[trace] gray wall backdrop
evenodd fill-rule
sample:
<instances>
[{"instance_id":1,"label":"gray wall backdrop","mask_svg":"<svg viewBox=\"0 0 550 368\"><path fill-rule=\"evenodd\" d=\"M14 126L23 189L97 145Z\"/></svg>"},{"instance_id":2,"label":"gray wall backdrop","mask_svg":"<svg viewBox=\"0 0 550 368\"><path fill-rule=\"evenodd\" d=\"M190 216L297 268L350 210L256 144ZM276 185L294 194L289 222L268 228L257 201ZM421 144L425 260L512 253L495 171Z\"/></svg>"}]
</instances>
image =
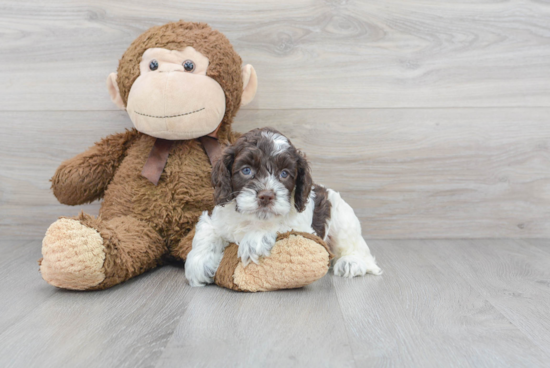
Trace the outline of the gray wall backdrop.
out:
<instances>
[{"instance_id":1,"label":"gray wall backdrop","mask_svg":"<svg viewBox=\"0 0 550 368\"><path fill-rule=\"evenodd\" d=\"M49 179L60 162L80 152L105 135L132 127L128 117L110 102L104 82L109 73L116 70L118 60L131 41L149 27L180 19L206 22L226 34L246 63L254 64L260 78L256 100L239 113L234 129L243 131L262 126L273 126L285 132L311 159L315 180L339 191L352 204L361 219L366 238L421 238L550 237L550 5L549 1L448 1L424 0L332 1L294 0L242 1L216 0L212 1L0 0L0 236L34 238L42 236L50 223L62 215L74 215L81 209L97 214L98 203L74 208L59 205L49 190Z\"/></svg>"}]
</instances>

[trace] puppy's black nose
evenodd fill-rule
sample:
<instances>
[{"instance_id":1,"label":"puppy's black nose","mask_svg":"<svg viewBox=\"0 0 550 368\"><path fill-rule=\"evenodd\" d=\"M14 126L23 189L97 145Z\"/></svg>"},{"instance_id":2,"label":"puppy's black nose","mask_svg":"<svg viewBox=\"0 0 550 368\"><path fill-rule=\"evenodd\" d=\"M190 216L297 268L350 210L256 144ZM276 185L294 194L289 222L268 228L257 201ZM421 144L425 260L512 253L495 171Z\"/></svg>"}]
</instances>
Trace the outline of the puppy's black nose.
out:
<instances>
[{"instance_id":1,"label":"puppy's black nose","mask_svg":"<svg viewBox=\"0 0 550 368\"><path fill-rule=\"evenodd\" d=\"M265 207L271 204L271 203L275 198L275 193L271 190L263 190L258 193L258 200L260 205L264 207Z\"/></svg>"}]
</instances>

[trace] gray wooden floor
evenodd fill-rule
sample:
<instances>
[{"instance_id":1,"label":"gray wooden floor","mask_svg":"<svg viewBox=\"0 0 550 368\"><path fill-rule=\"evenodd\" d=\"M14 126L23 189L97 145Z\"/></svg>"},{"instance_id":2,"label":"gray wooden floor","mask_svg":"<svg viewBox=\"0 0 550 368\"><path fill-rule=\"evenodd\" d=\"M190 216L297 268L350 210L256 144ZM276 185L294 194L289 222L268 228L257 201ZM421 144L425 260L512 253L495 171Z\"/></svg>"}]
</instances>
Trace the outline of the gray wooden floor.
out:
<instances>
[{"instance_id":1,"label":"gray wooden floor","mask_svg":"<svg viewBox=\"0 0 550 368\"><path fill-rule=\"evenodd\" d=\"M71 292L50 287L40 277L36 261L40 256L40 240L0 240L0 367L171 367L178 366L245 367L286 366L315 367L548 367L550 352L550 240L372 240L370 245L385 273L380 277L369 277L347 280L330 275L304 289L256 294L237 293L213 286L194 290L187 285L182 268L175 265L161 268L112 289L100 292Z\"/></svg>"}]
</instances>

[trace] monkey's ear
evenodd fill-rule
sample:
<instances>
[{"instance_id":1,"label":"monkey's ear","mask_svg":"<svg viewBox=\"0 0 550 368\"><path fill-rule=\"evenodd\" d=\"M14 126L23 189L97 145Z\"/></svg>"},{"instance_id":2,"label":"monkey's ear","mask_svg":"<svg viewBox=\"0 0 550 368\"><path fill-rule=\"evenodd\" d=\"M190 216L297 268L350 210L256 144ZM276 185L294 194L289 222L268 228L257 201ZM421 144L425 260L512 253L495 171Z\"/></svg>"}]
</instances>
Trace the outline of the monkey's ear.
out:
<instances>
[{"instance_id":1,"label":"monkey's ear","mask_svg":"<svg viewBox=\"0 0 550 368\"><path fill-rule=\"evenodd\" d=\"M241 98L241 106L246 105L252 101L255 96L257 89L258 84L257 80L257 76L255 70L252 65L248 64L243 66L242 70L243 86L243 92Z\"/></svg>"},{"instance_id":2,"label":"monkey's ear","mask_svg":"<svg viewBox=\"0 0 550 368\"><path fill-rule=\"evenodd\" d=\"M124 103L120 94L117 82L117 73L111 73L108 77L106 82L109 94L111 98L111 99L116 106L123 110L126 110Z\"/></svg>"}]
</instances>

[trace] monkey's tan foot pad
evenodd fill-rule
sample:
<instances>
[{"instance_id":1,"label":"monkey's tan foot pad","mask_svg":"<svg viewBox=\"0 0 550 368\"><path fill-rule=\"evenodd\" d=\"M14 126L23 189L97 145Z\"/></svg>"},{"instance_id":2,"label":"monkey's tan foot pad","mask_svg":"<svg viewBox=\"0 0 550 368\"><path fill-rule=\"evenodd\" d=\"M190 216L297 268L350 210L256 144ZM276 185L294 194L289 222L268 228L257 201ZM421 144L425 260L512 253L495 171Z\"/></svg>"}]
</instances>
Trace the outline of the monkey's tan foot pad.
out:
<instances>
[{"instance_id":1,"label":"monkey's tan foot pad","mask_svg":"<svg viewBox=\"0 0 550 368\"><path fill-rule=\"evenodd\" d=\"M222 261L215 276L215 283L220 286L239 291L247 291L252 292L299 288L312 283L321 278L327 273L332 255L326 244L318 237L307 233L290 232L279 235L269 257L262 258L259 264L251 263L244 267L237 255L238 247L235 243L226 248Z\"/></svg>"},{"instance_id":2,"label":"monkey's tan foot pad","mask_svg":"<svg viewBox=\"0 0 550 368\"><path fill-rule=\"evenodd\" d=\"M105 257L103 239L97 231L82 224L77 220L62 218L53 223L48 229L42 245L42 252L43 258L40 262L40 271L45 281L54 286L67 289L80 290L88 289L101 283L106 277L103 268Z\"/></svg>"}]
</instances>

